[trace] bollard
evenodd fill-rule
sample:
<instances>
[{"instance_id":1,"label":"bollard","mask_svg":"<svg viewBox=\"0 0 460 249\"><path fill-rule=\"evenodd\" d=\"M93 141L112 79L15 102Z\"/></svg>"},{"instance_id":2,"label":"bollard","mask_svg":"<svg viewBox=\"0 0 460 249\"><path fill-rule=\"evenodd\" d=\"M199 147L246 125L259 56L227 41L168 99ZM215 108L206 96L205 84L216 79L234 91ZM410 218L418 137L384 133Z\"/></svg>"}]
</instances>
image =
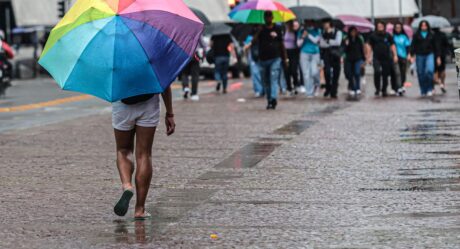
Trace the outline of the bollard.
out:
<instances>
[{"instance_id":1,"label":"bollard","mask_svg":"<svg viewBox=\"0 0 460 249\"><path fill-rule=\"evenodd\" d=\"M457 81L459 92L459 97L460 95L460 49L456 49L458 50L455 50L455 58L457 73Z\"/></svg>"}]
</instances>

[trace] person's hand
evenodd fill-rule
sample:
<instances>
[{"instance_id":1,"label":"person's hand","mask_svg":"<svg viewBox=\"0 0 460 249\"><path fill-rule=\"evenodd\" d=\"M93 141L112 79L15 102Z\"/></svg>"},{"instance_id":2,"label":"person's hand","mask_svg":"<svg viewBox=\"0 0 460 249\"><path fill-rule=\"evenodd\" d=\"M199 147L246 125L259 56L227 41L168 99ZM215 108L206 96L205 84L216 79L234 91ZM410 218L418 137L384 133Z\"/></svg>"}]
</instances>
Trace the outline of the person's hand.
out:
<instances>
[{"instance_id":1,"label":"person's hand","mask_svg":"<svg viewBox=\"0 0 460 249\"><path fill-rule=\"evenodd\" d=\"M394 56L393 59L394 63L398 63L398 59L399 61L398 56Z\"/></svg>"},{"instance_id":2,"label":"person's hand","mask_svg":"<svg viewBox=\"0 0 460 249\"><path fill-rule=\"evenodd\" d=\"M348 46L349 44L349 40L347 38L345 41L345 45Z\"/></svg>"},{"instance_id":3,"label":"person's hand","mask_svg":"<svg viewBox=\"0 0 460 249\"><path fill-rule=\"evenodd\" d=\"M288 67L289 63L289 59L285 59L283 60L284 66Z\"/></svg>"},{"instance_id":4,"label":"person's hand","mask_svg":"<svg viewBox=\"0 0 460 249\"><path fill-rule=\"evenodd\" d=\"M172 136L170 135L174 134L176 125L175 123L174 116L173 114L166 114L165 120L166 128L166 132L167 136Z\"/></svg>"},{"instance_id":5,"label":"person's hand","mask_svg":"<svg viewBox=\"0 0 460 249\"><path fill-rule=\"evenodd\" d=\"M308 35L308 31L306 30L305 29L302 35L302 38L305 39Z\"/></svg>"},{"instance_id":6,"label":"person's hand","mask_svg":"<svg viewBox=\"0 0 460 249\"><path fill-rule=\"evenodd\" d=\"M441 57L437 57L436 63L437 61L437 66L441 66L442 62Z\"/></svg>"}]
</instances>

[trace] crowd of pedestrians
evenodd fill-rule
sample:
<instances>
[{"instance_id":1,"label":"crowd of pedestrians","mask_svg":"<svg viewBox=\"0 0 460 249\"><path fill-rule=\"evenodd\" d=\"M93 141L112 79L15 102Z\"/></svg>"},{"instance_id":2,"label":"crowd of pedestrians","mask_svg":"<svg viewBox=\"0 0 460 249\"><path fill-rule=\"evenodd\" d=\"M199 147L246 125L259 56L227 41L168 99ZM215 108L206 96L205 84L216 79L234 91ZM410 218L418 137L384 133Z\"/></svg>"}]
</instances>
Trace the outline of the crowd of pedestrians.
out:
<instances>
[{"instance_id":1,"label":"crowd of pedestrians","mask_svg":"<svg viewBox=\"0 0 460 249\"><path fill-rule=\"evenodd\" d=\"M450 53L447 36L438 29L431 29L429 22L422 21L412 38L406 34L403 23L388 24L382 21L376 22L374 32L362 33L359 28L352 26L339 28L333 19L313 20L304 20L302 24L295 20L282 25L273 23L273 13L268 11L264 15L265 25L253 26L253 30L244 41L244 50L247 57L253 85L253 89L255 97L267 97L267 109L277 109L279 93L291 96L302 94L312 99L321 95L326 98L337 99L341 72L343 71L348 84L349 98L359 100L362 93L366 65L372 66L374 71L375 96L385 97L392 95L404 96L408 72L410 68L415 71L418 77L421 96L434 96L435 85L439 85L441 92L446 93L445 82L446 56ZM192 100L198 100L197 87L199 63L207 55L215 66L216 91L227 92L229 64L234 48L232 38L220 35L211 37L210 47L213 54L197 56L196 60L192 62L183 74L184 95L187 99L190 90L188 86L188 76L192 74Z\"/></svg>"}]
</instances>

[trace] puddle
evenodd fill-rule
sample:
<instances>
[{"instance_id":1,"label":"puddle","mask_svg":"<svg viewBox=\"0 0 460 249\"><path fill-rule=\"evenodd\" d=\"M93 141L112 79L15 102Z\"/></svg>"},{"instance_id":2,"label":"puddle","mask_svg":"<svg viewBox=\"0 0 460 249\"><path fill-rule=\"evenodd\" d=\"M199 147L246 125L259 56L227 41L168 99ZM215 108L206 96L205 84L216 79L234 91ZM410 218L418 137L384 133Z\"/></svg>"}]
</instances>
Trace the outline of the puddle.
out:
<instances>
[{"instance_id":1,"label":"puddle","mask_svg":"<svg viewBox=\"0 0 460 249\"><path fill-rule=\"evenodd\" d=\"M312 121L302 120L295 120L284 126L274 131L273 134L280 135L287 135L291 134L298 135L300 134L310 127L316 123Z\"/></svg>"},{"instance_id":2,"label":"puddle","mask_svg":"<svg viewBox=\"0 0 460 249\"><path fill-rule=\"evenodd\" d=\"M234 153L229 157L220 163L215 166L215 168L232 168L236 169L245 168L251 168L257 165L261 161L273 152L273 151L282 144L277 143L260 143L254 142L256 143L251 143L245 146Z\"/></svg>"}]
</instances>

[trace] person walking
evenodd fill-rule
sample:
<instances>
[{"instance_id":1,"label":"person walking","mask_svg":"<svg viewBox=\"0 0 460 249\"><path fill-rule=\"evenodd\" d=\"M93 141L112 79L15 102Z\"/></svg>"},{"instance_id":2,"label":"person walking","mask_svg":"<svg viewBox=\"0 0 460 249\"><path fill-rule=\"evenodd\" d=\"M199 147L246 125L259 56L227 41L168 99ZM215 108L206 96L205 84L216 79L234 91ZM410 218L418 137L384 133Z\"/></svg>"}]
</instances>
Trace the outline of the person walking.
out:
<instances>
[{"instance_id":1,"label":"person walking","mask_svg":"<svg viewBox=\"0 0 460 249\"><path fill-rule=\"evenodd\" d=\"M214 54L215 70L215 79L217 80L216 91L219 92L222 87L223 95L227 93L228 78L228 74L230 61L230 54L234 52L233 46L233 42L229 34L223 35L217 35L212 37L211 40L210 46Z\"/></svg>"},{"instance_id":2,"label":"person walking","mask_svg":"<svg viewBox=\"0 0 460 249\"><path fill-rule=\"evenodd\" d=\"M253 35L249 35L246 40L245 42L245 46L244 50L246 51L248 59L251 76L252 82L253 82L253 86L254 96L257 98L264 96L264 88L262 84L262 82L259 65L258 60L259 62L259 52L257 44L255 44L251 47L247 47L252 41L254 37Z\"/></svg>"},{"instance_id":3,"label":"person walking","mask_svg":"<svg viewBox=\"0 0 460 249\"><path fill-rule=\"evenodd\" d=\"M446 34L442 32L439 28L435 28L434 30L433 28L434 33L433 35L434 37L437 54L438 54L438 58L436 62L434 79L435 83L439 85L441 89L442 93L446 93L445 83L446 75L446 57L449 53L449 47L450 47L448 39Z\"/></svg>"},{"instance_id":4,"label":"person walking","mask_svg":"<svg viewBox=\"0 0 460 249\"><path fill-rule=\"evenodd\" d=\"M259 50L259 64L263 82L265 86L265 91L267 99L267 110L271 109L275 110L277 106L278 90L278 86L280 81L281 63L286 63L288 62L286 50L284 46L282 32L280 28L273 23L273 13L267 10L264 14L265 24L254 38L250 45L254 44L258 44Z\"/></svg>"},{"instance_id":5,"label":"person walking","mask_svg":"<svg viewBox=\"0 0 460 249\"><path fill-rule=\"evenodd\" d=\"M397 92L402 96L406 91L404 87L407 79L408 61L410 61L409 50L411 45L411 41L407 34L406 34L402 23L398 22L394 26L393 37L396 48L398 59L398 63L397 63L399 70L399 76L400 80L399 84L400 88Z\"/></svg>"},{"instance_id":6,"label":"person walking","mask_svg":"<svg viewBox=\"0 0 460 249\"><path fill-rule=\"evenodd\" d=\"M316 27L313 20L304 20L304 27L299 33L298 45L301 49L300 59L301 71L305 82L305 86L302 85L300 88L300 93L306 93L307 97L314 97L319 90L320 86L320 69L319 71L320 63L320 49L318 44L320 39L321 32L319 28Z\"/></svg>"},{"instance_id":7,"label":"person walking","mask_svg":"<svg viewBox=\"0 0 460 249\"><path fill-rule=\"evenodd\" d=\"M194 57L184 69L181 74L182 87L183 91L183 96L186 100L191 92L190 100L194 101L199 101L198 88L200 73L200 63L204 58L204 47L201 38L194 56ZM189 83L191 77L191 86L192 84L191 90Z\"/></svg>"},{"instance_id":8,"label":"person walking","mask_svg":"<svg viewBox=\"0 0 460 249\"><path fill-rule=\"evenodd\" d=\"M412 61L415 61L416 67L420 88L421 96L424 97L428 96L429 97L433 96L433 85L435 65L435 55L436 57L436 61L440 62L441 59L438 55L436 49L436 45L433 33L432 33L430 25L427 21L420 22L418 30L414 36L412 43L411 50Z\"/></svg>"},{"instance_id":9,"label":"person walking","mask_svg":"<svg viewBox=\"0 0 460 249\"><path fill-rule=\"evenodd\" d=\"M326 85L326 90L323 97L330 97L334 99L337 99L339 80L341 69L341 59L342 53L341 49L342 41L343 36L341 31L335 28L332 24L332 19L324 19L323 22L323 30L320 39L321 57L324 63L324 70Z\"/></svg>"},{"instance_id":10,"label":"person walking","mask_svg":"<svg viewBox=\"0 0 460 249\"><path fill-rule=\"evenodd\" d=\"M359 33L357 27L350 27L348 31L348 35L344 41L344 48L345 56L346 64L345 62L346 67L345 71L348 76L350 91L349 95L353 98L358 97L361 93L361 85L360 87L361 79L361 70L364 65L365 60L365 56L364 39Z\"/></svg>"},{"instance_id":11,"label":"person walking","mask_svg":"<svg viewBox=\"0 0 460 249\"><path fill-rule=\"evenodd\" d=\"M397 63L398 61L396 49L393 38L390 34L386 32L386 26L384 22L378 21L376 27L376 31L369 37L368 44L368 50L372 50L373 54L373 59L372 63L370 60L370 56L368 56L368 64L374 64L374 72L375 96L380 96L381 93L384 98L388 96L387 90L390 76L391 72L392 63Z\"/></svg>"},{"instance_id":12,"label":"person walking","mask_svg":"<svg viewBox=\"0 0 460 249\"><path fill-rule=\"evenodd\" d=\"M152 148L154 137L160 118L160 96L157 94L149 94L128 98L118 102L113 103L112 120L116 142L117 160L117 164L122 186L123 193L121 197L114 207L114 212L119 216L125 216L129 207L129 203L134 194L134 190L132 179L135 171L136 201L134 215L135 219L145 219L150 217L145 208L145 203L150 186L152 177ZM175 132L175 125L173 108L172 103L171 88L169 87L161 94L166 108L166 115L165 119L166 129L166 134L169 136ZM134 167L133 153L136 163Z\"/></svg>"},{"instance_id":13,"label":"person walking","mask_svg":"<svg viewBox=\"0 0 460 249\"><path fill-rule=\"evenodd\" d=\"M298 71L299 65L300 53L299 49L297 45L297 34L299 25L297 21L290 21L286 23L286 31L283 38L285 49L286 47L287 56L289 61L286 66L283 67L286 84L288 93L292 95L296 88L300 87L299 80L299 69Z\"/></svg>"}]
</instances>

